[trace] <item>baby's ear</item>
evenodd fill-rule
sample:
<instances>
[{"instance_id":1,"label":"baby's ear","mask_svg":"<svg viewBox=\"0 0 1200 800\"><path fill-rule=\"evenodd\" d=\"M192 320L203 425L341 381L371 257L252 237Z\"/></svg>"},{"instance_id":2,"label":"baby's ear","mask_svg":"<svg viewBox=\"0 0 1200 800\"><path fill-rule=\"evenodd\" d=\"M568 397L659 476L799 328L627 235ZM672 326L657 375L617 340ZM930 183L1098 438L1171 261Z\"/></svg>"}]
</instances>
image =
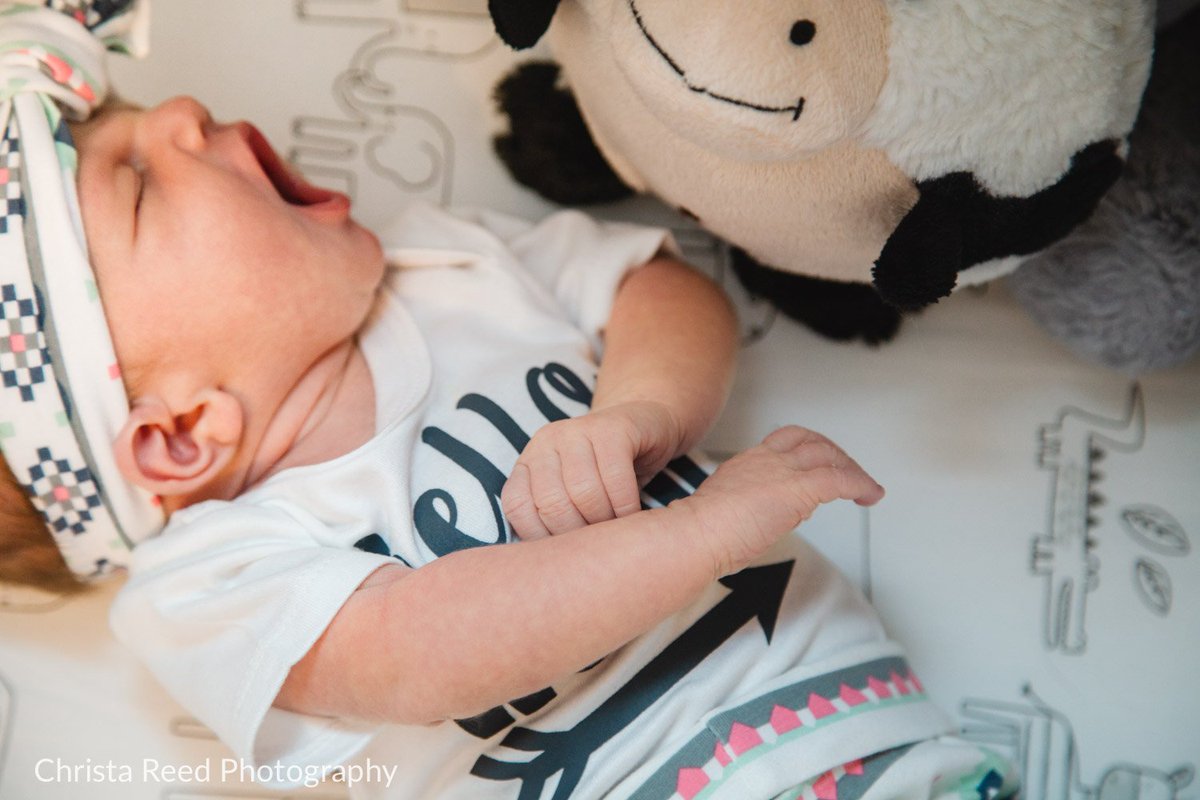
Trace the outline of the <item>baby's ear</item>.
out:
<instances>
[{"instance_id":1,"label":"baby's ear","mask_svg":"<svg viewBox=\"0 0 1200 800\"><path fill-rule=\"evenodd\" d=\"M159 396L144 396L137 399L114 444L117 465L127 480L161 497L192 494L214 481L237 453L244 433L244 418L241 404L235 397L219 389L209 388L201 391L178 408L172 408Z\"/></svg>"}]
</instances>

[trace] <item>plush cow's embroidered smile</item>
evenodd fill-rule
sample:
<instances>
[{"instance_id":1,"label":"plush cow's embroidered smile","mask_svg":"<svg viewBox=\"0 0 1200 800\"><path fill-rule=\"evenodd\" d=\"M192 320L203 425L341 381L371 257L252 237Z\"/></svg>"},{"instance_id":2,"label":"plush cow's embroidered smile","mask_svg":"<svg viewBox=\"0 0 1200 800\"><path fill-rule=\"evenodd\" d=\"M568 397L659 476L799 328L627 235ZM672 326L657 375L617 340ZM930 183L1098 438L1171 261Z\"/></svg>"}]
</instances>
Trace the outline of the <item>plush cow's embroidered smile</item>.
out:
<instances>
[{"instance_id":1,"label":"plush cow's embroidered smile","mask_svg":"<svg viewBox=\"0 0 1200 800\"><path fill-rule=\"evenodd\" d=\"M642 16L634 0L627 0L628 7L644 38L666 63L680 78L690 91L708 96L716 100L752 110L767 113L791 113L793 121L798 120L803 110L805 101L804 97L799 97L795 104L786 106L774 106L756 103L731 97L715 92L705 87L694 85L690 80L686 72L657 41L648 29ZM797 41L797 36L793 35L793 42L799 44L808 42ZM807 39L811 40L810 34Z\"/></svg>"}]
</instances>

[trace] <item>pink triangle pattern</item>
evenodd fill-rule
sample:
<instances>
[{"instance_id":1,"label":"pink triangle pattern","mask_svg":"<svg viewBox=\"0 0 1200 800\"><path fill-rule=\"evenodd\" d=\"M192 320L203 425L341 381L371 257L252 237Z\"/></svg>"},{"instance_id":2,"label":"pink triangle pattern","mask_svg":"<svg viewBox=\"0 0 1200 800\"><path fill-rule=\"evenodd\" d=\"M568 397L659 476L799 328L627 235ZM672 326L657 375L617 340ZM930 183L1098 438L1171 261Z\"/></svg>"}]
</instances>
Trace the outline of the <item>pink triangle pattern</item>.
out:
<instances>
[{"instance_id":1,"label":"pink triangle pattern","mask_svg":"<svg viewBox=\"0 0 1200 800\"><path fill-rule=\"evenodd\" d=\"M836 779L832 771L824 774L814 781L812 785L814 793L819 800L837 800L837 784Z\"/></svg>"},{"instance_id":2,"label":"pink triangle pattern","mask_svg":"<svg viewBox=\"0 0 1200 800\"><path fill-rule=\"evenodd\" d=\"M691 800L707 786L710 780L706 773L701 768L684 768L679 771L676 789L679 795L686 800Z\"/></svg>"},{"instance_id":3,"label":"pink triangle pattern","mask_svg":"<svg viewBox=\"0 0 1200 800\"><path fill-rule=\"evenodd\" d=\"M815 693L810 693L808 700L808 709L813 714L814 718L819 719L836 714L838 710L829 700Z\"/></svg>"},{"instance_id":4,"label":"pink triangle pattern","mask_svg":"<svg viewBox=\"0 0 1200 800\"><path fill-rule=\"evenodd\" d=\"M798 714L794 711L779 705L774 705L770 719L770 724L777 734L782 734L797 728L802 727L802 722Z\"/></svg>"},{"instance_id":5,"label":"pink triangle pattern","mask_svg":"<svg viewBox=\"0 0 1200 800\"><path fill-rule=\"evenodd\" d=\"M864 686L860 690L842 682L836 699L841 701L841 708L828 698L813 692L809 694L805 707L793 709L777 704L773 706L769 721L770 728L779 736L804 727L805 723L801 716L806 710L816 721L847 712L855 707L901 696L924 692L923 687L911 670L904 679L893 670L886 681L869 675ZM692 800L715 779L720 780L725 770L745 753L765 743L760 729L741 722L734 722L731 727L726 742L717 741L708 768L718 770L711 775L702 767L680 767L677 777L677 796L683 800ZM837 779L843 775L863 775L863 766L860 758L822 775L810 785L815 793L816 800L837 800ZM870 690L875 699L866 695L863 690Z\"/></svg>"},{"instance_id":6,"label":"pink triangle pattern","mask_svg":"<svg viewBox=\"0 0 1200 800\"><path fill-rule=\"evenodd\" d=\"M728 738L729 744L733 751L735 756L740 756L763 743L763 739L756 729L741 723L733 723Z\"/></svg>"},{"instance_id":7,"label":"pink triangle pattern","mask_svg":"<svg viewBox=\"0 0 1200 800\"><path fill-rule=\"evenodd\" d=\"M859 691L843 683L840 687L839 692L839 696L848 706L853 707L861 704L867 702L867 698Z\"/></svg>"}]
</instances>

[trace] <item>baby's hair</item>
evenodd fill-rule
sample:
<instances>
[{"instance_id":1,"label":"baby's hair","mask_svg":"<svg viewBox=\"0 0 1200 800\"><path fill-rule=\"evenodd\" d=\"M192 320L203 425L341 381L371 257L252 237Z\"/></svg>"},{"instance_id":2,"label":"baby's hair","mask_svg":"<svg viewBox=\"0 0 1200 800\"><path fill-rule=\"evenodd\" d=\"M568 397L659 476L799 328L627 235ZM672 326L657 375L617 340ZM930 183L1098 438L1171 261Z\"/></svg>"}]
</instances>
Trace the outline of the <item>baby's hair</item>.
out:
<instances>
[{"instance_id":1,"label":"baby's hair","mask_svg":"<svg viewBox=\"0 0 1200 800\"><path fill-rule=\"evenodd\" d=\"M54 591L78 591L84 586L68 569L40 513L33 507L25 490L17 481L4 458L0 455L0 582L26 585Z\"/></svg>"}]
</instances>

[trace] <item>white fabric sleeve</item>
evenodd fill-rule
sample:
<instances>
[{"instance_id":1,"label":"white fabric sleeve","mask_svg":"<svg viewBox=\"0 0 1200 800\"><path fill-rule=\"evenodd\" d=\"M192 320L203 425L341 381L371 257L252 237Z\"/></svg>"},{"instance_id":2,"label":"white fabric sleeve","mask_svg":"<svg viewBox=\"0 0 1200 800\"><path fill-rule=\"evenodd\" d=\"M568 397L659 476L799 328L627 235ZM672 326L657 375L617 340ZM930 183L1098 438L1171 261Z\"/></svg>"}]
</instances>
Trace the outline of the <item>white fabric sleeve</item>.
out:
<instances>
[{"instance_id":1,"label":"white fabric sleeve","mask_svg":"<svg viewBox=\"0 0 1200 800\"><path fill-rule=\"evenodd\" d=\"M602 352L602 333L610 317L619 284L631 270L643 265L663 250L679 257L679 250L669 230L620 222L601 221L579 211L568 210L555 213L535 224L493 211L477 211L475 220L505 243L522 268L551 293L566 311L570 319L588 338L597 353Z\"/></svg>"},{"instance_id":2,"label":"white fabric sleeve","mask_svg":"<svg viewBox=\"0 0 1200 800\"><path fill-rule=\"evenodd\" d=\"M270 707L291 667L310 649L346 600L372 571L395 560L328 542L329 531L297 510L211 501L176 512L164 534L139 546L134 553L130 576L110 611L110 623L117 638L137 655L170 694L249 764L337 765L366 744L376 728L339 720L304 716Z\"/></svg>"}]
</instances>

